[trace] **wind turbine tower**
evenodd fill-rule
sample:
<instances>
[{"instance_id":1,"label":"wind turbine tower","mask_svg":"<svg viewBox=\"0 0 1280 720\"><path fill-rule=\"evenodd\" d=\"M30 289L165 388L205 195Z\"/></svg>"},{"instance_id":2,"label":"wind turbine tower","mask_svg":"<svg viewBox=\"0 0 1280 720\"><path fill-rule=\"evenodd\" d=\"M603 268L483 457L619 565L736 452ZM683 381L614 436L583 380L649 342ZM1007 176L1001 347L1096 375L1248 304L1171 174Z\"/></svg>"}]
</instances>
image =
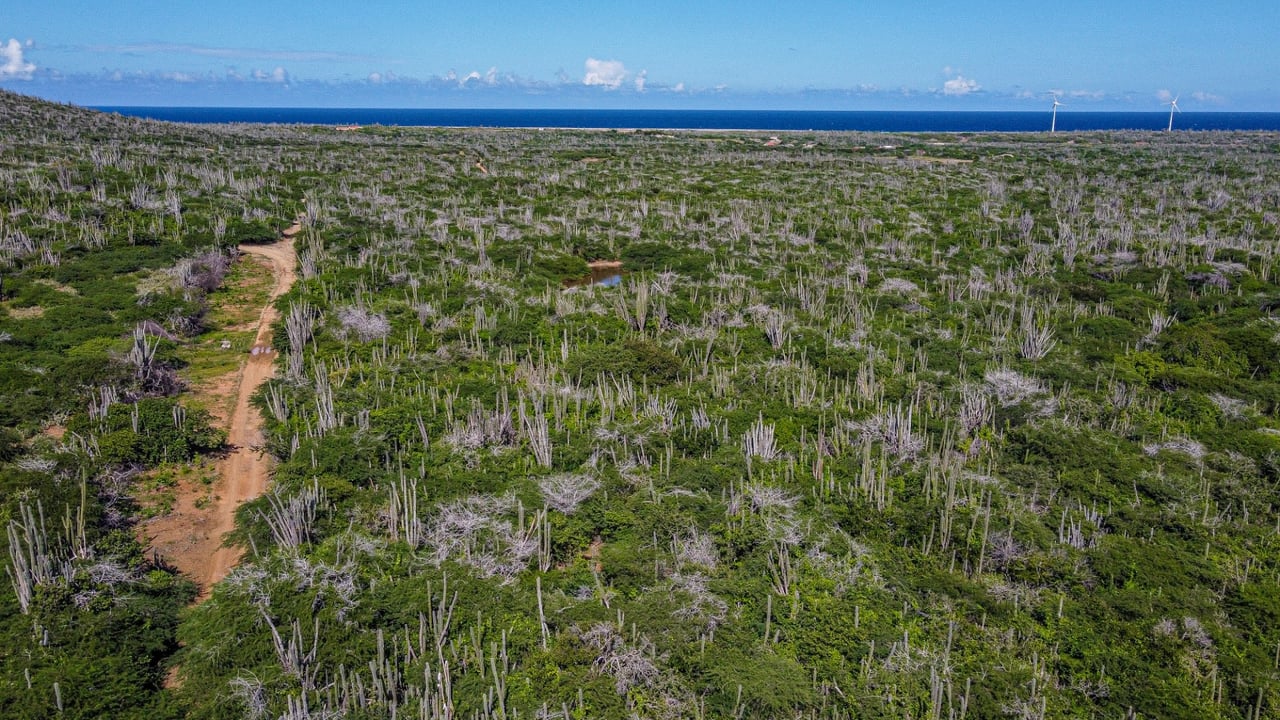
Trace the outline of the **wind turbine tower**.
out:
<instances>
[{"instance_id":1,"label":"wind turbine tower","mask_svg":"<svg viewBox=\"0 0 1280 720\"><path fill-rule=\"evenodd\" d=\"M1175 98L1168 103L1170 106L1170 112L1167 131L1171 132L1172 128L1174 112L1182 113L1177 104L1179 96L1175 96Z\"/></svg>"},{"instance_id":2,"label":"wind turbine tower","mask_svg":"<svg viewBox=\"0 0 1280 720\"><path fill-rule=\"evenodd\" d=\"M1056 132L1056 115L1059 106L1063 105L1058 99L1055 94L1053 101L1052 110L1051 127L1050 132L1052 133Z\"/></svg>"}]
</instances>

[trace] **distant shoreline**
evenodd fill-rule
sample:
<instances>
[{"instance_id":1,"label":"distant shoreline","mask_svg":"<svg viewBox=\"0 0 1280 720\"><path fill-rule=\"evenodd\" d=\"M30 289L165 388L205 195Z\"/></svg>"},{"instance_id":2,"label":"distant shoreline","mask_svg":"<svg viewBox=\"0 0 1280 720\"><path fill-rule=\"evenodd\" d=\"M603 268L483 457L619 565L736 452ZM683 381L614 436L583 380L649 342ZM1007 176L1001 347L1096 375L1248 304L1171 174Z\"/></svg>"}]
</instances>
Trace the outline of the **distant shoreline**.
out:
<instances>
[{"instance_id":1,"label":"distant shoreline","mask_svg":"<svg viewBox=\"0 0 1280 720\"><path fill-rule=\"evenodd\" d=\"M915 132L938 133L990 132L1048 133L1050 121L1050 111L877 111L727 110L580 110L319 108L186 107L140 106L98 106L91 109L156 120L202 124L246 123L340 127L371 127L562 129L609 131L656 131L820 132L839 131L909 133ZM1075 112L1058 112L1057 129L1058 133L1089 131L1164 131L1168 122L1168 112ZM1175 118L1173 130L1280 131L1280 112L1185 112Z\"/></svg>"}]
</instances>

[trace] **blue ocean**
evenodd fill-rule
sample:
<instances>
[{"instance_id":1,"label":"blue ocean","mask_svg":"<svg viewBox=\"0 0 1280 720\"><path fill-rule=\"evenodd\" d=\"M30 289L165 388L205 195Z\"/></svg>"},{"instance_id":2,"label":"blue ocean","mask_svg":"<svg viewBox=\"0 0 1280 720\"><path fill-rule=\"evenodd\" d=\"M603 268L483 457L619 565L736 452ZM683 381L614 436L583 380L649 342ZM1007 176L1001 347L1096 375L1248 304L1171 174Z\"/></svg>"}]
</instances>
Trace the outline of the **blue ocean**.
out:
<instances>
[{"instance_id":1,"label":"blue ocean","mask_svg":"<svg viewBox=\"0 0 1280 720\"><path fill-rule=\"evenodd\" d=\"M739 130L907 132L1043 132L1049 130L1050 112L854 111L649 110L592 109L414 109L179 107L111 107L95 108L130 116L186 123L275 123L279 124L465 127L609 128ZM1164 130L1169 122L1168 112L1058 112L1056 129L1061 132L1109 130ZM1280 131L1280 113L1234 112L1182 112L1174 117L1174 130L1197 130Z\"/></svg>"}]
</instances>

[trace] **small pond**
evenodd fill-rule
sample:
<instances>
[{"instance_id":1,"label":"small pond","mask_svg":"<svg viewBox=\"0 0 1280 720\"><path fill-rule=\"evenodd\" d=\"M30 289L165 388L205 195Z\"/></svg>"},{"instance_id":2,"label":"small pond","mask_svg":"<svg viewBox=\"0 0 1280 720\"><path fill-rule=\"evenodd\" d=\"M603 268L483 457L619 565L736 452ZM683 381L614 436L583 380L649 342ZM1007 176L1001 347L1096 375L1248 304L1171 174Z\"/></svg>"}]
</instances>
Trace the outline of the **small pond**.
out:
<instances>
[{"instance_id":1,"label":"small pond","mask_svg":"<svg viewBox=\"0 0 1280 720\"><path fill-rule=\"evenodd\" d=\"M589 275L564 281L564 287L580 287L592 285L600 285L608 287L616 286L621 282L624 272L620 266L590 268Z\"/></svg>"}]
</instances>

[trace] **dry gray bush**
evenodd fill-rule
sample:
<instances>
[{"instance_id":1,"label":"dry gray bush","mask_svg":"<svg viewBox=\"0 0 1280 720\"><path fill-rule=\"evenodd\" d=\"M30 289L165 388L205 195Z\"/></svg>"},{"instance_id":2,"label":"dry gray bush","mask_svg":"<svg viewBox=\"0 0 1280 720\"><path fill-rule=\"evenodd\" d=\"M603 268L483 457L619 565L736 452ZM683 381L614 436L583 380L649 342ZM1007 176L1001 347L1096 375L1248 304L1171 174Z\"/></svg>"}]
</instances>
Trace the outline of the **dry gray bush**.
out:
<instances>
[{"instance_id":1,"label":"dry gray bush","mask_svg":"<svg viewBox=\"0 0 1280 720\"><path fill-rule=\"evenodd\" d=\"M599 481L587 475L579 474L561 473L543 477L538 479L538 486L545 502L548 506L565 514L572 514L582 502L589 498L600 486Z\"/></svg>"},{"instance_id":2,"label":"dry gray bush","mask_svg":"<svg viewBox=\"0 0 1280 720\"><path fill-rule=\"evenodd\" d=\"M387 317L383 314L373 312L364 307L347 305L339 308L335 313L340 327L334 331L342 340L353 334L362 342L385 339L390 333L391 327Z\"/></svg>"}]
</instances>

